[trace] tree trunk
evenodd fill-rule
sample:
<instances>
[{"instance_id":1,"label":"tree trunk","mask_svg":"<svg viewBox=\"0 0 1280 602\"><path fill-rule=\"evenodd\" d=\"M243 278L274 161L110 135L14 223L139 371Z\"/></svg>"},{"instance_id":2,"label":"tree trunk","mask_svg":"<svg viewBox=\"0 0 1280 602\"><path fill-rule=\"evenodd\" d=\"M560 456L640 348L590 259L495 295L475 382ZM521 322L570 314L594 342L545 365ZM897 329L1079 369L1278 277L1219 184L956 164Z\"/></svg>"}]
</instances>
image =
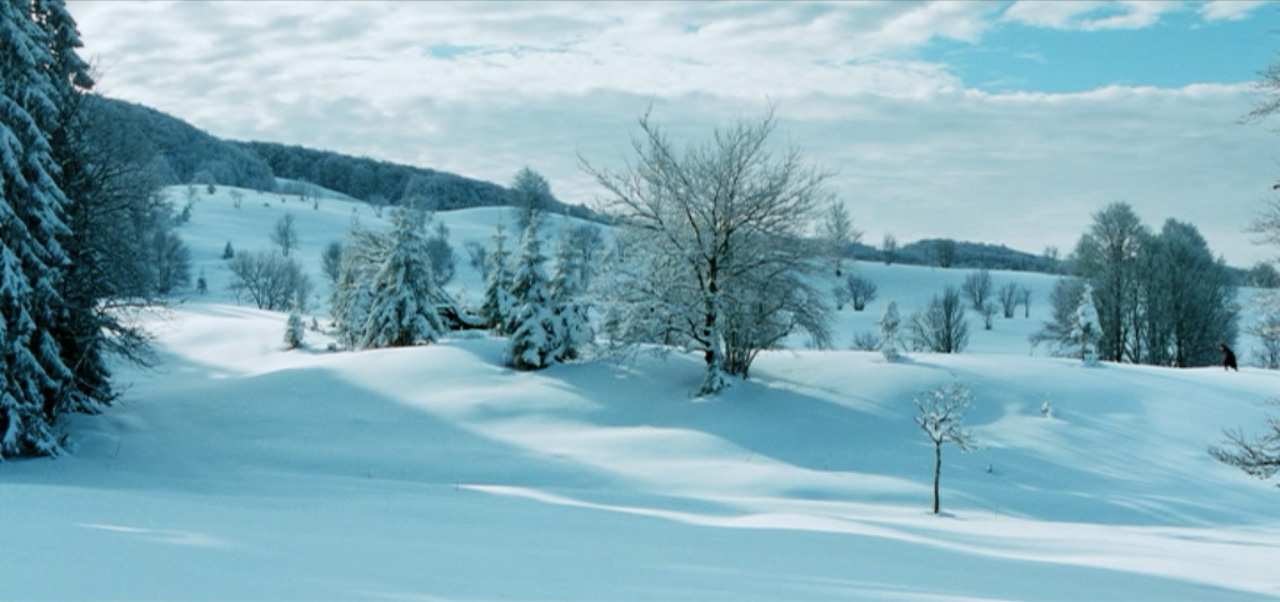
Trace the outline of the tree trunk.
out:
<instances>
[{"instance_id":1,"label":"tree trunk","mask_svg":"<svg viewBox=\"0 0 1280 602\"><path fill-rule=\"evenodd\" d=\"M933 503L932 510L934 514L940 513L940 498L939 494L940 486L940 478L942 461L941 448L941 442L935 442L935 467L933 485Z\"/></svg>"}]
</instances>

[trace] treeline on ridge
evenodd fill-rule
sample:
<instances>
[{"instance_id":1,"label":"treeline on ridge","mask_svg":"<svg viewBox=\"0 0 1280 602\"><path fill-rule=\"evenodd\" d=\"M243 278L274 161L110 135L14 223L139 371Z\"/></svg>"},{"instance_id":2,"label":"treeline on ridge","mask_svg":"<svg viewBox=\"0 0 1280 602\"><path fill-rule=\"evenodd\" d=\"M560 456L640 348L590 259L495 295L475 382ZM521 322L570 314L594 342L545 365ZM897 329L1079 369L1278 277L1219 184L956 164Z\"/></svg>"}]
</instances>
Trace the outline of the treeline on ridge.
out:
<instances>
[{"instance_id":1,"label":"treeline on ridge","mask_svg":"<svg viewBox=\"0 0 1280 602\"><path fill-rule=\"evenodd\" d=\"M277 191L277 178L304 182L374 204L397 205L409 193L427 196L438 210L446 210L515 204L511 190L495 183L469 178L453 173L296 146L265 142L240 142L223 140L165 113L142 105L100 96L92 96L92 109L102 118L92 120L94 126L108 129L117 133L126 132L143 147L140 151L153 156L152 165L156 177L166 185L193 184L215 184L269 191ZM590 209L553 199L542 209L585 219L600 220ZM513 166L513 176L519 166Z\"/></svg>"}]
</instances>

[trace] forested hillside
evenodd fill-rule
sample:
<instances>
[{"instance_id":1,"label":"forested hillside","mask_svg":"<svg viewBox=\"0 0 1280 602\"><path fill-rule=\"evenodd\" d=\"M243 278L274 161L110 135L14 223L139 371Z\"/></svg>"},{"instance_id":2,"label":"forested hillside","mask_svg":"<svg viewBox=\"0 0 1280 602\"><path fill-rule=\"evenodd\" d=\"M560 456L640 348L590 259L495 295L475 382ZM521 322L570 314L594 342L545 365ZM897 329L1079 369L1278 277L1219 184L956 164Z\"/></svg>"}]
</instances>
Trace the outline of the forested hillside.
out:
<instances>
[{"instance_id":1,"label":"forested hillside","mask_svg":"<svg viewBox=\"0 0 1280 602\"><path fill-rule=\"evenodd\" d=\"M1064 262L1058 258L1015 250L1006 246L944 239L924 239L889 250L858 243L851 250L852 256L860 260L913 265L930 265L942 267L977 268L1054 273L1064 273L1065 267Z\"/></svg>"},{"instance_id":2,"label":"forested hillside","mask_svg":"<svg viewBox=\"0 0 1280 602\"><path fill-rule=\"evenodd\" d=\"M268 164L251 152L215 137L177 118L145 106L95 95L87 97L86 103L94 116L90 121L91 127L106 130L108 138L119 138L126 135L144 148L140 151L154 155L153 170L162 183L167 185L192 183L228 185L267 191L275 188L274 176Z\"/></svg>"},{"instance_id":3,"label":"forested hillside","mask_svg":"<svg viewBox=\"0 0 1280 602\"><path fill-rule=\"evenodd\" d=\"M154 170L163 184L218 184L270 191L276 189L276 178L296 180L313 184L377 205L395 205L408 196L422 196L439 210L518 204L510 189L501 185L442 171L341 154L335 152L260 141L240 142L220 139L168 114L141 105L94 95L90 103L96 117L91 120L94 127L103 129L112 138L118 138L125 132L143 148L141 152L154 155ZM565 204L552 196L545 200L543 209L589 219L597 217L583 206ZM513 176L520 166L512 166Z\"/></svg>"}]
</instances>

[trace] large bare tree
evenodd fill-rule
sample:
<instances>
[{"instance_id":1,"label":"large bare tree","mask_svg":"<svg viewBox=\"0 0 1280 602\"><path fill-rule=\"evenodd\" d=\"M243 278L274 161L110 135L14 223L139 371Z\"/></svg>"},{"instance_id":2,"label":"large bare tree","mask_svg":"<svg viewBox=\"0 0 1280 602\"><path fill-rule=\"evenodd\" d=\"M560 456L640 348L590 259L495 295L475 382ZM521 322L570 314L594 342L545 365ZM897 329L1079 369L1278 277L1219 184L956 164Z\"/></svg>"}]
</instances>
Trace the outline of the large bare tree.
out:
<instances>
[{"instance_id":1,"label":"large bare tree","mask_svg":"<svg viewBox=\"0 0 1280 602\"><path fill-rule=\"evenodd\" d=\"M619 171L599 168L583 160L583 169L610 193L605 205L623 227L624 253L614 299L631 342L657 342L681 345L704 354L708 372L698 394L713 394L728 384L727 376L747 377L750 365L760 350L777 346L784 337L798 328L806 331L817 345L829 344L829 311L807 276L817 269L801 241L819 206L831 198L825 184L831 174L812 166L793 148L777 154L768 144L777 124L771 107L758 121L743 120L716 131L710 140L679 149L647 113L639 120L640 134L632 140L636 158Z\"/></svg>"}]
</instances>

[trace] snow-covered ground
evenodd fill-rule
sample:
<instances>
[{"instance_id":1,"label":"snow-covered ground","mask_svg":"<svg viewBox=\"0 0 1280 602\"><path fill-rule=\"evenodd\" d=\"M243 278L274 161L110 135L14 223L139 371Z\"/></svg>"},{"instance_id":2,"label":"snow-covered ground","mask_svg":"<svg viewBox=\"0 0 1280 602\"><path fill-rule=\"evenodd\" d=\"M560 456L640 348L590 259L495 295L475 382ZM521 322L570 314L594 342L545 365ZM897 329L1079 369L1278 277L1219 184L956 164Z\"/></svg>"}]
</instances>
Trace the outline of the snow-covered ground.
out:
<instances>
[{"instance_id":1,"label":"snow-covered ground","mask_svg":"<svg viewBox=\"0 0 1280 602\"><path fill-rule=\"evenodd\" d=\"M0 462L0 598L19 600L1080 600L1280 600L1280 491L1215 462L1205 452L1226 427L1259 424L1280 385L1280 374L1246 367L1238 373L1115 365L1094 369L1032 351L1025 339L1047 315L1052 276L993 272L997 286L1012 279L1034 290L1031 318L998 319L990 332L972 314L973 342L960 356L912 354L907 362L887 364L875 352L798 350L762 353L752 378L709 400L690 399L703 373L696 357L681 355L559 365L538 373L517 373L501 366L503 340L475 334L408 349L333 354L313 331L304 350L282 350L285 316L233 304L227 294L222 248L229 239L238 252L266 248L275 219L293 210L302 246L296 254L320 284L319 249L349 228L354 210L367 226L380 224L368 208L325 198L318 207L249 191L237 210L224 189L199 201L183 234L212 289L151 320L163 362L152 371L121 367L124 398L102 416L75 416L65 423L73 452L61 458ZM972 389L976 404L967 421L983 447L966 454L945 448L941 517L930 514L932 447L913 421L913 395L954 379ZM880 296L863 312L841 311L836 338L843 347L894 298L906 315L966 271L860 264L857 271L879 284ZM478 295L480 280L465 264L464 240L488 241L501 209L442 213L460 257L458 290Z\"/></svg>"}]
</instances>

